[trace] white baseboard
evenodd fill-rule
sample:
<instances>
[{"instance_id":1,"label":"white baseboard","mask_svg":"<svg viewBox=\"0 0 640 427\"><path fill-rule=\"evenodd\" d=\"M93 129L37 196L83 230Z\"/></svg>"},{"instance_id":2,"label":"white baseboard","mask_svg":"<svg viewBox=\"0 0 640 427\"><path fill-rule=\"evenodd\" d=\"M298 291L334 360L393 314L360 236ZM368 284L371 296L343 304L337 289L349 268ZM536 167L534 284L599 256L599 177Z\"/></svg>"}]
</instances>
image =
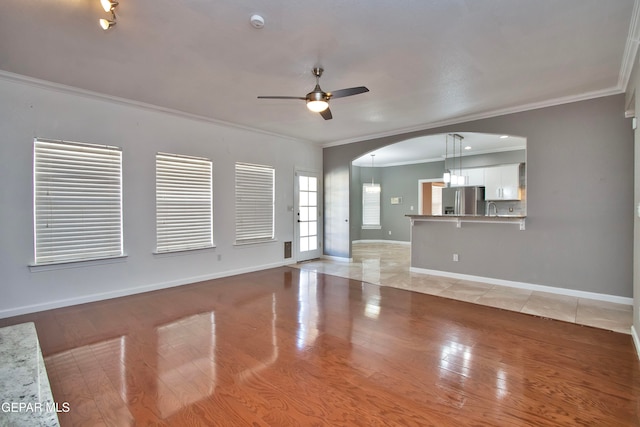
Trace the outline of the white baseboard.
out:
<instances>
[{"instance_id":1,"label":"white baseboard","mask_svg":"<svg viewBox=\"0 0 640 427\"><path fill-rule=\"evenodd\" d=\"M64 299L3 310L0 310L0 319L26 314L64 307L116 298L158 290L174 287L215 279L279 267L289 265L289 259L281 262L213 273L208 275L194 276L171 281L112 291L82 296L81 297Z\"/></svg>"},{"instance_id":2,"label":"white baseboard","mask_svg":"<svg viewBox=\"0 0 640 427\"><path fill-rule=\"evenodd\" d=\"M609 302L628 305L633 305L633 298L583 291L557 287L520 282L457 273L413 267L409 267L411 272L447 277L451 278L481 282L489 284L538 291L589 299Z\"/></svg>"},{"instance_id":3,"label":"white baseboard","mask_svg":"<svg viewBox=\"0 0 640 427\"><path fill-rule=\"evenodd\" d=\"M635 347L639 360L640 358L640 339L638 336L637 331L633 325L632 325L631 329L631 333Z\"/></svg>"},{"instance_id":4,"label":"white baseboard","mask_svg":"<svg viewBox=\"0 0 640 427\"><path fill-rule=\"evenodd\" d=\"M398 244L410 246L412 242L408 241L387 240L373 239L366 239L362 240L353 240L352 243L381 243Z\"/></svg>"}]
</instances>

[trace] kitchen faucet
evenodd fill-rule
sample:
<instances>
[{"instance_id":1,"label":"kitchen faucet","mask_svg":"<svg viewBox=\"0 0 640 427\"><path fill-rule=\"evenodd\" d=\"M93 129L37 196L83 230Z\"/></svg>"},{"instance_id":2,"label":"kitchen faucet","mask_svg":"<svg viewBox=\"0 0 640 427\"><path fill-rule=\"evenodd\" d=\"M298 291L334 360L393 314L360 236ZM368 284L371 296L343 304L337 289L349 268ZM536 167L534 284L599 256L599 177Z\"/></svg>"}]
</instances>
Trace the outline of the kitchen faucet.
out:
<instances>
[{"instance_id":1,"label":"kitchen faucet","mask_svg":"<svg viewBox=\"0 0 640 427\"><path fill-rule=\"evenodd\" d=\"M491 206L493 206L494 210L494 214L493 216L498 216L497 206L495 202L491 201L487 203L487 216L492 216L491 214Z\"/></svg>"}]
</instances>

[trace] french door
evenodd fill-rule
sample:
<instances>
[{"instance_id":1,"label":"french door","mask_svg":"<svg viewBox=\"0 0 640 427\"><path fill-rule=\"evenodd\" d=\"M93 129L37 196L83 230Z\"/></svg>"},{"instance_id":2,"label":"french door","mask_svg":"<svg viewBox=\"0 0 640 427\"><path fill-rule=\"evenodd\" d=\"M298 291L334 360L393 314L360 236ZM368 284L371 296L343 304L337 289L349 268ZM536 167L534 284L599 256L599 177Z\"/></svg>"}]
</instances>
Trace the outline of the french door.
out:
<instances>
[{"instance_id":1,"label":"french door","mask_svg":"<svg viewBox=\"0 0 640 427\"><path fill-rule=\"evenodd\" d=\"M319 202L320 198L319 191L319 181L317 173L302 171L296 171L294 192L295 194L295 236L296 240L295 251L295 257L297 262L299 262L320 257L321 253L320 236L320 209Z\"/></svg>"}]
</instances>

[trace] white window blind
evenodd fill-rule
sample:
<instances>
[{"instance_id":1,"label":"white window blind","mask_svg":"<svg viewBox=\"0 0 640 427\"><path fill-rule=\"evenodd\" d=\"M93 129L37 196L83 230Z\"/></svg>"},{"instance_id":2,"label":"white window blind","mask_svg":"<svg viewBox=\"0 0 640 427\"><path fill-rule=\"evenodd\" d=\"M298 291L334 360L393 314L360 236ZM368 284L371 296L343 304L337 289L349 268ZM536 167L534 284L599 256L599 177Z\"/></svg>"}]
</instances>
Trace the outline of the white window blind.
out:
<instances>
[{"instance_id":1,"label":"white window blind","mask_svg":"<svg viewBox=\"0 0 640 427\"><path fill-rule=\"evenodd\" d=\"M368 183L363 184L362 199L362 228L380 228L380 195L381 191L380 184Z\"/></svg>"},{"instance_id":2,"label":"white window blind","mask_svg":"<svg viewBox=\"0 0 640 427\"><path fill-rule=\"evenodd\" d=\"M240 163L236 163L236 243L250 243L274 240L274 206L275 184L275 169L269 166Z\"/></svg>"},{"instance_id":3,"label":"white window blind","mask_svg":"<svg viewBox=\"0 0 640 427\"><path fill-rule=\"evenodd\" d=\"M157 153L156 158L156 216L157 252L177 251L209 247L213 246L212 180L212 163L209 159L162 153Z\"/></svg>"},{"instance_id":4,"label":"white window blind","mask_svg":"<svg viewBox=\"0 0 640 427\"><path fill-rule=\"evenodd\" d=\"M118 147L37 139L34 143L34 216L35 264L48 264L123 256L122 223L122 152Z\"/></svg>"}]
</instances>

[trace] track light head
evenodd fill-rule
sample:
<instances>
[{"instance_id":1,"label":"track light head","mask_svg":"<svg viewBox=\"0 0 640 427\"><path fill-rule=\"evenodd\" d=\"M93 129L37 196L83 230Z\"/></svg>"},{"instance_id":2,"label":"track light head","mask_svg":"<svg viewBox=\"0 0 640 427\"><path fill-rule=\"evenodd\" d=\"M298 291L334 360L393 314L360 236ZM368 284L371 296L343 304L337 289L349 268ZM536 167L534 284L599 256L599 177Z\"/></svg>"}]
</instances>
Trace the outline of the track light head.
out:
<instances>
[{"instance_id":1,"label":"track light head","mask_svg":"<svg viewBox=\"0 0 640 427\"><path fill-rule=\"evenodd\" d=\"M99 24L103 30L107 30L114 26L116 24L115 20L110 20L102 18L102 19L99 20Z\"/></svg>"},{"instance_id":2,"label":"track light head","mask_svg":"<svg viewBox=\"0 0 640 427\"><path fill-rule=\"evenodd\" d=\"M100 0L101 5L105 11L105 12L109 12L114 10L117 6L119 4L117 1L105 0Z\"/></svg>"}]
</instances>

